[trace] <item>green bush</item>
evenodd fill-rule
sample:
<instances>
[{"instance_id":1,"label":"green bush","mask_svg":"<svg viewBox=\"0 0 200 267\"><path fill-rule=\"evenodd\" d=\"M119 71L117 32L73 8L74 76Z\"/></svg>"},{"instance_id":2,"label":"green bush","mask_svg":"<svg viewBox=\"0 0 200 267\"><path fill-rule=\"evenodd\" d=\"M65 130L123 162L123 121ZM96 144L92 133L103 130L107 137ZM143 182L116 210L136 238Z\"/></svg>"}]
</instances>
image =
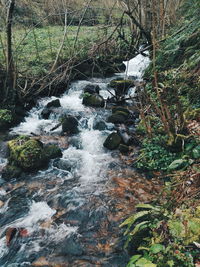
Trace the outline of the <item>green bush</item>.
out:
<instances>
[{"instance_id":1,"label":"green bush","mask_svg":"<svg viewBox=\"0 0 200 267\"><path fill-rule=\"evenodd\" d=\"M161 136L157 136L159 137L152 138L151 140L145 139L142 144L142 149L140 150L140 154L138 160L135 164L136 168L144 170L154 171L156 170L161 171L159 170L166 171L171 162L175 160L177 156L178 155L167 150L164 145L165 139Z\"/></svg>"},{"instance_id":2,"label":"green bush","mask_svg":"<svg viewBox=\"0 0 200 267\"><path fill-rule=\"evenodd\" d=\"M151 267L172 267L174 266L193 267L196 259L200 256L198 249L194 247L193 242L200 242L200 221L199 217L200 213L200 206L196 207L196 209L179 209L174 212L164 207L164 205L159 206L155 206L147 204L140 204L136 207L141 210L125 220L120 227L127 226L125 233L127 237L126 247L131 243L135 244L138 239L138 235L142 232L144 237L139 239L139 243L136 248L138 254L131 257L127 267L138 267L142 266ZM144 230L146 231L144 235Z\"/></svg>"}]
</instances>

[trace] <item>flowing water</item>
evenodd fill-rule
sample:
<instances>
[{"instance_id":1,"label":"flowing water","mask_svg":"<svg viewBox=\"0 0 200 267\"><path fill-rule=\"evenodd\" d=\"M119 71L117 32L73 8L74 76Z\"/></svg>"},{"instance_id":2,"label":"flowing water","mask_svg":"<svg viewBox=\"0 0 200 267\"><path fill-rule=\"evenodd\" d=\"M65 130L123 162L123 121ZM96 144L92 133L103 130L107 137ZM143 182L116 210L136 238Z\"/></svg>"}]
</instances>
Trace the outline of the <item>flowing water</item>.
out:
<instances>
[{"instance_id":1,"label":"flowing water","mask_svg":"<svg viewBox=\"0 0 200 267\"><path fill-rule=\"evenodd\" d=\"M40 114L47 103L56 98L54 97L41 99L36 106L29 113L23 122L10 131L10 135L22 135L39 136L41 141L48 143L57 143L64 153L61 159L52 160L47 169L42 170L35 174L30 174L20 179L13 179L9 183L0 178L0 266L4 267L39 266L117 266L122 267L126 265L127 257L122 245L117 242L118 234L112 232L118 230L118 223L111 223L107 217L113 206L109 205L110 198L106 193L109 182L109 171L121 167L117 154L109 151L103 147L103 143L110 132L114 129L114 125L106 122L106 118L110 114L109 110L92 108L83 106L81 96L84 86L90 84L96 84L100 86L100 93L105 99L109 96L107 85L110 79L92 79L87 81L77 81L71 84L70 89L59 98L61 105L47 120L42 119ZM79 119L79 134L68 137L61 135L61 127L51 131L59 122L60 114L69 114L75 116ZM9 246L7 246L5 233L8 228L24 229L24 234L16 235ZM134 71L141 59L137 58L134 62L127 63L129 76L136 73L139 78L146 65ZM97 130L94 124L98 121L104 121L105 130ZM6 157L2 156L0 160L0 169L6 164ZM108 242L113 249L105 249Z\"/></svg>"}]
</instances>

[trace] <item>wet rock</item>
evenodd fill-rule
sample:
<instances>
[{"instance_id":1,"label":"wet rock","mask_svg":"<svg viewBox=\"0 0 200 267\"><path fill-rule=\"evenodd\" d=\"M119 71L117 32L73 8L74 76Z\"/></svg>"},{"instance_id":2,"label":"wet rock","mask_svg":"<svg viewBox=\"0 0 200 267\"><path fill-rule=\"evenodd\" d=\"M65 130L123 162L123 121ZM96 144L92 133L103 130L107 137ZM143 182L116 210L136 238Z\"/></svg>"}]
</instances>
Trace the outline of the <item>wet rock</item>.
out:
<instances>
[{"instance_id":1,"label":"wet rock","mask_svg":"<svg viewBox=\"0 0 200 267\"><path fill-rule=\"evenodd\" d=\"M79 242L78 238L72 235L63 242L60 249L59 250L61 255L66 256L80 256L82 255L84 251L83 247Z\"/></svg>"},{"instance_id":2,"label":"wet rock","mask_svg":"<svg viewBox=\"0 0 200 267\"><path fill-rule=\"evenodd\" d=\"M105 102L102 96L99 95L95 93L96 94L90 94L86 93L83 97L83 99L82 103L87 106L96 107L104 107L105 103Z\"/></svg>"},{"instance_id":3,"label":"wet rock","mask_svg":"<svg viewBox=\"0 0 200 267\"><path fill-rule=\"evenodd\" d=\"M61 107L60 100L58 99L54 100L53 100L46 105L46 108L52 108L52 107L56 108Z\"/></svg>"},{"instance_id":4,"label":"wet rock","mask_svg":"<svg viewBox=\"0 0 200 267\"><path fill-rule=\"evenodd\" d=\"M128 120L130 113L128 109L121 107L116 107L112 109L112 115L108 117L107 121L115 124L120 123L124 123Z\"/></svg>"},{"instance_id":5,"label":"wet rock","mask_svg":"<svg viewBox=\"0 0 200 267\"><path fill-rule=\"evenodd\" d=\"M52 144L48 145L47 144L44 148L43 155L44 153L44 158L45 156L47 160L50 159L52 159L62 157L62 152L60 148L56 145Z\"/></svg>"},{"instance_id":6,"label":"wet rock","mask_svg":"<svg viewBox=\"0 0 200 267\"><path fill-rule=\"evenodd\" d=\"M57 108L61 107L60 100L58 99L54 100L53 100L47 104L44 108L41 113L41 118L45 119L49 119L49 117L54 110L56 108Z\"/></svg>"},{"instance_id":7,"label":"wet rock","mask_svg":"<svg viewBox=\"0 0 200 267\"><path fill-rule=\"evenodd\" d=\"M107 129L107 125L106 125L105 121L102 120L98 120L94 122L94 124L93 129L102 131L106 129Z\"/></svg>"},{"instance_id":8,"label":"wet rock","mask_svg":"<svg viewBox=\"0 0 200 267\"><path fill-rule=\"evenodd\" d=\"M124 144L128 146L134 145L138 146L140 143L139 139L134 135L132 133L131 135L129 131L123 124L118 130L118 134L119 134Z\"/></svg>"},{"instance_id":9,"label":"wet rock","mask_svg":"<svg viewBox=\"0 0 200 267\"><path fill-rule=\"evenodd\" d=\"M23 169L28 170L37 168L41 167L44 158L43 157L43 148L42 143L37 140L32 139L26 136L22 136L8 142L8 145L10 152L9 162L13 163L12 165L18 166L22 168Z\"/></svg>"},{"instance_id":10,"label":"wet rock","mask_svg":"<svg viewBox=\"0 0 200 267\"><path fill-rule=\"evenodd\" d=\"M130 112L127 108L119 106L117 107L112 108L112 114L114 114L118 112L123 112L125 114L127 115L125 116L129 116L130 114Z\"/></svg>"},{"instance_id":11,"label":"wet rock","mask_svg":"<svg viewBox=\"0 0 200 267\"><path fill-rule=\"evenodd\" d=\"M53 164L53 166L57 168L63 170L68 171L70 172L74 167L75 169L76 164L73 162L69 160L59 159L60 160L56 160Z\"/></svg>"},{"instance_id":12,"label":"wet rock","mask_svg":"<svg viewBox=\"0 0 200 267\"><path fill-rule=\"evenodd\" d=\"M84 89L83 88L84 93L88 93L92 95L93 94L99 94L100 88L98 85L93 85L90 84L86 85Z\"/></svg>"},{"instance_id":13,"label":"wet rock","mask_svg":"<svg viewBox=\"0 0 200 267\"><path fill-rule=\"evenodd\" d=\"M52 113L52 110L48 108L44 108L41 113L41 114L42 119L49 119L50 114Z\"/></svg>"},{"instance_id":14,"label":"wet rock","mask_svg":"<svg viewBox=\"0 0 200 267\"><path fill-rule=\"evenodd\" d=\"M8 142L8 145L10 153L9 159L9 163L6 167L6 171L12 170L13 166L21 169L27 171L34 171L39 169L48 163L50 159L62 156L62 154L59 148L55 145L49 145L44 147L42 142L39 141L34 139L27 136L21 136L17 138ZM19 175L20 171L19 171L14 167L13 171L16 169L16 173ZM12 168L8 167L12 164Z\"/></svg>"},{"instance_id":15,"label":"wet rock","mask_svg":"<svg viewBox=\"0 0 200 267\"><path fill-rule=\"evenodd\" d=\"M132 80L125 80L121 78L117 78L119 79L115 79L110 82L109 86L112 88L114 88L115 92L117 96L121 96L127 94L127 93L129 89L129 88L134 87L134 81Z\"/></svg>"},{"instance_id":16,"label":"wet rock","mask_svg":"<svg viewBox=\"0 0 200 267\"><path fill-rule=\"evenodd\" d=\"M8 129L11 125L13 121L13 116L10 110L4 109L0 109L0 130L2 131Z\"/></svg>"},{"instance_id":17,"label":"wet rock","mask_svg":"<svg viewBox=\"0 0 200 267\"><path fill-rule=\"evenodd\" d=\"M106 139L103 145L108 149L111 150L117 149L122 141L121 137L117 134L119 133L114 132L110 134Z\"/></svg>"},{"instance_id":18,"label":"wet rock","mask_svg":"<svg viewBox=\"0 0 200 267\"><path fill-rule=\"evenodd\" d=\"M6 180L8 179L17 178L21 176L23 172L21 168L15 166L9 165L8 165L4 167L2 171L2 178Z\"/></svg>"},{"instance_id":19,"label":"wet rock","mask_svg":"<svg viewBox=\"0 0 200 267\"><path fill-rule=\"evenodd\" d=\"M125 122L127 118L127 114L121 111L118 111L118 112L108 117L107 121L115 124L116 123L125 123Z\"/></svg>"},{"instance_id":20,"label":"wet rock","mask_svg":"<svg viewBox=\"0 0 200 267\"><path fill-rule=\"evenodd\" d=\"M67 115L69 116L64 116L66 117L62 118L62 130L64 133L73 134L77 134L79 132L78 127L78 120L74 117L70 115Z\"/></svg>"},{"instance_id":21,"label":"wet rock","mask_svg":"<svg viewBox=\"0 0 200 267\"><path fill-rule=\"evenodd\" d=\"M125 153L124 154L129 152L129 146L122 144L120 144L119 146L119 150L121 153Z\"/></svg>"}]
</instances>

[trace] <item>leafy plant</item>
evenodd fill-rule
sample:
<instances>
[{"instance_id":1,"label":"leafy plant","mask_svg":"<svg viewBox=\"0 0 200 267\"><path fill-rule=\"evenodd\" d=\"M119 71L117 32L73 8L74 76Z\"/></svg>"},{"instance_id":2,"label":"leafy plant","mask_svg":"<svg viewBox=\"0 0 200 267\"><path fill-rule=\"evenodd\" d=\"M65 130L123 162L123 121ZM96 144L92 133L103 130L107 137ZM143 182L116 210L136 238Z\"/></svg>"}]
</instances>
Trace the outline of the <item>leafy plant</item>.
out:
<instances>
[{"instance_id":1,"label":"leafy plant","mask_svg":"<svg viewBox=\"0 0 200 267\"><path fill-rule=\"evenodd\" d=\"M135 165L138 169L145 169L151 171L157 170L161 170L166 171L171 162L176 159L177 155L176 154L171 152L166 148L164 146L161 141L163 140L163 144L164 142L164 138L160 136L156 136L158 137L153 138L150 140L145 139L143 142L142 147L138 160Z\"/></svg>"},{"instance_id":2,"label":"leafy plant","mask_svg":"<svg viewBox=\"0 0 200 267\"><path fill-rule=\"evenodd\" d=\"M137 254L131 257L127 267L132 267L143 266L152 267L156 266L160 267L167 266L165 267L177 266L190 267L194 266L194 257L198 256L199 252L189 246L188 245L195 241L199 243L200 237L200 207L198 207L194 210L190 209L182 210L179 209L174 212L163 205L157 206L146 204L140 204L135 207L141 210L127 219L119 226L127 226L125 233L127 237L126 248L131 242L135 243L139 234L143 233L143 238L139 239L139 244L137 247L137 251L141 254ZM146 232L143 232L145 228Z\"/></svg>"}]
</instances>

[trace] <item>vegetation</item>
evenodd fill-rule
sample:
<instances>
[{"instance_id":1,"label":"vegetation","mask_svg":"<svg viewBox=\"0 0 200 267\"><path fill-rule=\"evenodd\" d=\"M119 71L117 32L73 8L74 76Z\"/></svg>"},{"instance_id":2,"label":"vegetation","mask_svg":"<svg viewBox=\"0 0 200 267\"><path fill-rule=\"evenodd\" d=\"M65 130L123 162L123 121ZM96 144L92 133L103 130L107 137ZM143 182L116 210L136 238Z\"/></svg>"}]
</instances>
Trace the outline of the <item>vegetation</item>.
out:
<instances>
[{"instance_id":1,"label":"vegetation","mask_svg":"<svg viewBox=\"0 0 200 267\"><path fill-rule=\"evenodd\" d=\"M153 40L152 63L145 73L147 82L145 92L141 92L140 98L141 104L141 119L136 132L142 139L142 146L135 164L137 168L151 172L164 181L163 191L154 202L136 206L137 212L124 221L120 227L126 227L125 234L127 238L126 245L133 255L130 259L128 266L147 266L151 267L162 266L199 266L200 218L199 211L200 207L199 188L198 184L199 178L200 163L199 115L200 100L199 95L199 52L200 38L198 13L200 8L199 1L184 2L182 7L179 11L179 22L169 31L165 38L159 40L157 35L153 32ZM191 130L191 125L195 125L196 131Z\"/></svg>"}]
</instances>

